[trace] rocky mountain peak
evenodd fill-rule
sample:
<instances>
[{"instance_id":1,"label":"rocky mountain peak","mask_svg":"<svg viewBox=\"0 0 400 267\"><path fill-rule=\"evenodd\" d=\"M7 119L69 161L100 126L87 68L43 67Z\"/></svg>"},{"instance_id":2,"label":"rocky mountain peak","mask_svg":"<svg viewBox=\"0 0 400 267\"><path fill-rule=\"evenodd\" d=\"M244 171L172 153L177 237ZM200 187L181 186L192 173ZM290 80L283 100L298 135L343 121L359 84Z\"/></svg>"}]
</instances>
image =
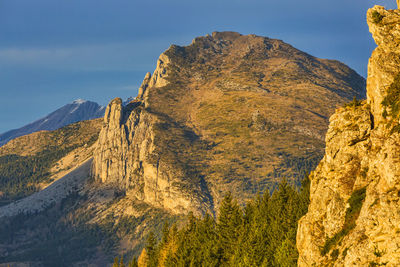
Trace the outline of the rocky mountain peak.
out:
<instances>
[{"instance_id":1,"label":"rocky mountain peak","mask_svg":"<svg viewBox=\"0 0 400 267\"><path fill-rule=\"evenodd\" d=\"M340 62L315 58L279 40L253 35L243 35L232 32L216 32L211 35L198 37L188 46L172 45L160 56L153 74L147 73L140 88L137 98L124 107L119 99L115 99L108 105L93 160L93 173L98 181L114 185L124 190L129 195L154 206L163 208L177 214L192 211L197 214L214 213L225 193L229 190L244 202L258 192L274 186L284 175L294 182L302 176L305 169L311 168L323 155L323 136L326 132L329 116L337 106L352 99L355 94L359 99L365 95L365 80L352 70Z\"/></svg>"},{"instance_id":2,"label":"rocky mountain peak","mask_svg":"<svg viewBox=\"0 0 400 267\"><path fill-rule=\"evenodd\" d=\"M220 40L234 40L242 36L242 34L235 32L230 31L227 31L223 32L213 32L212 34L212 38Z\"/></svg>"}]
</instances>

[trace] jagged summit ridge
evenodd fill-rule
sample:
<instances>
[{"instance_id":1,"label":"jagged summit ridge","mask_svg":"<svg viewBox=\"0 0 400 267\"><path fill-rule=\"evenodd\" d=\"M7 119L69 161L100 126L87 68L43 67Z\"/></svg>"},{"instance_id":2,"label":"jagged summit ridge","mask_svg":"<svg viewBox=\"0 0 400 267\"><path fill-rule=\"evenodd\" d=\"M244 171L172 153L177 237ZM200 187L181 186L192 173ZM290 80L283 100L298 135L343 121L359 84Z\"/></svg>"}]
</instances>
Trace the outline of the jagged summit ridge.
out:
<instances>
[{"instance_id":1,"label":"jagged summit ridge","mask_svg":"<svg viewBox=\"0 0 400 267\"><path fill-rule=\"evenodd\" d=\"M213 70L221 71L221 69L234 65L238 65L234 71L239 71L238 66L246 64L241 61L254 59L263 60L278 58L283 58L289 61L284 63L294 71L300 74L307 72L314 74L312 76L306 74L304 79L308 79L314 82L311 77L316 77L321 76L321 72L331 71L335 80L342 80L346 82L345 88L342 92L338 91L335 93L344 94L351 99L354 96L360 99L365 98L365 81L359 78L357 73L338 61L332 60L319 59L301 51L280 40L263 37L252 34L248 35L243 35L236 32L213 32L212 35L208 35L195 38L190 45L186 46L171 45L165 52L161 54L157 62L157 66L153 74L147 73L140 88L162 87L167 85L169 81L167 69L170 64L174 65L173 69L186 78L197 80L205 79L200 73L183 71L187 65L195 65L194 69L199 70L204 70L204 67ZM277 75L276 71L282 69L277 62L268 62L266 76L261 79L267 81ZM321 85L328 89L332 89L329 83L334 84L334 82L325 80ZM295 78L302 82L301 76ZM351 88L358 88L355 90L345 91Z\"/></svg>"}]
</instances>

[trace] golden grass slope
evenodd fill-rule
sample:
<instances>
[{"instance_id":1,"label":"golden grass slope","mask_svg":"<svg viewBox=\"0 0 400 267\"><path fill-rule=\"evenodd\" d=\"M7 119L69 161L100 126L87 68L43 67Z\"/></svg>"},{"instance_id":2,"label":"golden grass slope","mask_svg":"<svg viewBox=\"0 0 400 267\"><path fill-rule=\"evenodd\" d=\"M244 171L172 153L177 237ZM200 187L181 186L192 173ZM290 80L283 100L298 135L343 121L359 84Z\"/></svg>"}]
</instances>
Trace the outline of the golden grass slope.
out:
<instances>
[{"instance_id":1,"label":"golden grass slope","mask_svg":"<svg viewBox=\"0 0 400 267\"><path fill-rule=\"evenodd\" d=\"M164 123L170 123L169 131L177 125L192 132L192 142L183 142L187 137L176 134L159 133L165 145L162 149L176 152L163 152L172 158L192 157L184 163L201 173L213 187L214 196L220 195L229 190L244 198L246 198L269 185L275 184L275 179L286 177L296 180L302 177L302 172L314 168L323 155L325 134L329 117L337 107L355 97L365 98L365 80L354 71L338 61L319 59L298 50L282 41L253 35L242 35L232 32L214 32L212 36L198 37L189 46L183 47L172 45L161 57L158 66L164 66L165 70L157 69L154 73L161 73L168 83L148 88L145 97L146 110L161 117Z\"/></svg>"}]
</instances>

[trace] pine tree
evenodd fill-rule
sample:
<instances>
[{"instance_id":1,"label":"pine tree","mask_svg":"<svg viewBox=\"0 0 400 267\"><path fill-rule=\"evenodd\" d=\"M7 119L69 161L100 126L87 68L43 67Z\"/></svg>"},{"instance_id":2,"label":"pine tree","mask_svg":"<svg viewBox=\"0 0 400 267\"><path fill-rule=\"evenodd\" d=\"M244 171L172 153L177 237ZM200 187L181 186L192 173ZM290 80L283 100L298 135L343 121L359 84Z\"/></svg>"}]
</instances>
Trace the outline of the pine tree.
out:
<instances>
[{"instance_id":1,"label":"pine tree","mask_svg":"<svg viewBox=\"0 0 400 267\"><path fill-rule=\"evenodd\" d=\"M115 257L114 260L113 266L111 267L119 267L119 257Z\"/></svg>"},{"instance_id":2,"label":"pine tree","mask_svg":"<svg viewBox=\"0 0 400 267\"><path fill-rule=\"evenodd\" d=\"M277 249L275 255L275 261L278 266L288 266L286 267L293 266L297 266L297 262L298 254L296 247L295 240L295 233L296 233L295 229L292 229L287 235L285 239Z\"/></svg>"},{"instance_id":3,"label":"pine tree","mask_svg":"<svg viewBox=\"0 0 400 267\"><path fill-rule=\"evenodd\" d=\"M128 267L138 267L138 261L136 257L133 257L131 261L129 263Z\"/></svg>"},{"instance_id":4,"label":"pine tree","mask_svg":"<svg viewBox=\"0 0 400 267\"><path fill-rule=\"evenodd\" d=\"M150 231L150 232L147 238L145 249L147 254L148 260L148 266L151 267L156 267L157 265L157 249L156 251L157 245L157 241L156 239L153 231Z\"/></svg>"},{"instance_id":5,"label":"pine tree","mask_svg":"<svg viewBox=\"0 0 400 267\"><path fill-rule=\"evenodd\" d=\"M217 232L219 239L219 243L223 252L222 255L222 262L226 262L232 257L234 253L234 249L239 239L242 226L243 213L236 201L234 201L230 192L224 197L224 198L220 205L218 221L217 226Z\"/></svg>"},{"instance_id":6,"label":"pine tree","mask_svg":"<svg viewBox=\"0 0 400 267\"><path fill-rule=\"evenodd\" d=\"M233 264L241 266L262 266L263 262L269 263L268 259L271 257L268 252L269 246L269 242L267 233L269 232L268 210L269 204L269 192L265 192L263 196L259 195L253 200L248 202L245 208L244 220L244 224L239 243L236 248Z\"/></svg>"},{"instance_id":7,"label":"pine tree","mask_svg":"<svg viewBox=\"0 0 400 267\"><path fill-rule=\"evenodd\" d=\"M146 251L146 248L144 248L141 253L138 259L138 266L143 267L148 267L149 265L149 259L148 255Z\"/></svg>"},{"instance_id":8,"label":"pine tree","mask_svg":"<svg viewBox=\"0 0 400 267\"><path fill-rule=\"evenodd\" d=\"M170 228L168 221L164 223L162 231L161 245L167 243L169 238L169 234Z\"/></svg>"},{"instance_id":9,"label":"pine tree","mask_svg":"<svg viewBox=\"0 0 400 267\"><path fill-rule=\"evenodd\" d=\"M178 246L178 241L177 230L176 225L173 225L170 229L167 224L163 230L163 235L161 243L159 244L158 251L158 265L159 267L170 266L176 266L177 260L176 262L176 257Z\"/></svg>"},{"instance_id":10,"label":"pine tree","mask_svg":"<svg viewBox=\"0 0 400 267\"><path fill-rule=\"evenodd\" d=\"M125 267L125 265L123 261L123 256L121 256L120 262L118 267Z\"/></svg>"}]
</instances>

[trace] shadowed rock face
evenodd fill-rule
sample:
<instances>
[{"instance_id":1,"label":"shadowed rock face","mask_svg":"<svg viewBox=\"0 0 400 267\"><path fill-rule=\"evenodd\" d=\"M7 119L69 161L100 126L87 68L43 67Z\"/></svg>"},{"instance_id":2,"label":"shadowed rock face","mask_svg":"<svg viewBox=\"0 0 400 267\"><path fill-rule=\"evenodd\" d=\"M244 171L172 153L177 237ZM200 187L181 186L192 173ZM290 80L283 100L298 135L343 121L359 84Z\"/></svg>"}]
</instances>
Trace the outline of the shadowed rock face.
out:
<instances>
[{"instance_id":1,"label":"shadowed rock face","mask_svg":"<svg viewBox=\"0 0 400 267\"><path fill-rule=\"evenodd\" d=\"M137 98L124 108L120 99L114 99L107 107L93 162L93 174L98 181L111 184L126 190L127 194L151 204L178 213L192 211L198 214L214 212L224 194L229 190L243 202L261 190L272 187L282 176L296 182L301 178L304 170L313 168L322 156L324 147L323 139L328 123L328 118L336 108L356 96L361 99L365 94L365 80L352 70L340 62L315 58L281 41L253 35L244 36L233 32L216 32L209 36L195 38L190 46L182 47L173 45L160 56L153 74L146 74Z\"/></svg>"},{"instance_id":2,"label":"shadowed rock face","mask_svg":"<svg viewBox=\"0 0 400 267\"><path fill-rule=\"evenodd\" d=\"M308 212L300 221L297 236L297 245L299 252L299 266L400 266L400 206L400 151L399 116L396 108L399 103L398 95L400 67L399 29L400 21L400 10L386 10L382 7L376 6L367 11L367 21L371 32L378 46L373 53L369 61L367 85L367 100L362 103L337 110L331 118L328 132L326 136L326 149L325 156L311 176L311 201Z\"/></svg>"}]
</instances>

